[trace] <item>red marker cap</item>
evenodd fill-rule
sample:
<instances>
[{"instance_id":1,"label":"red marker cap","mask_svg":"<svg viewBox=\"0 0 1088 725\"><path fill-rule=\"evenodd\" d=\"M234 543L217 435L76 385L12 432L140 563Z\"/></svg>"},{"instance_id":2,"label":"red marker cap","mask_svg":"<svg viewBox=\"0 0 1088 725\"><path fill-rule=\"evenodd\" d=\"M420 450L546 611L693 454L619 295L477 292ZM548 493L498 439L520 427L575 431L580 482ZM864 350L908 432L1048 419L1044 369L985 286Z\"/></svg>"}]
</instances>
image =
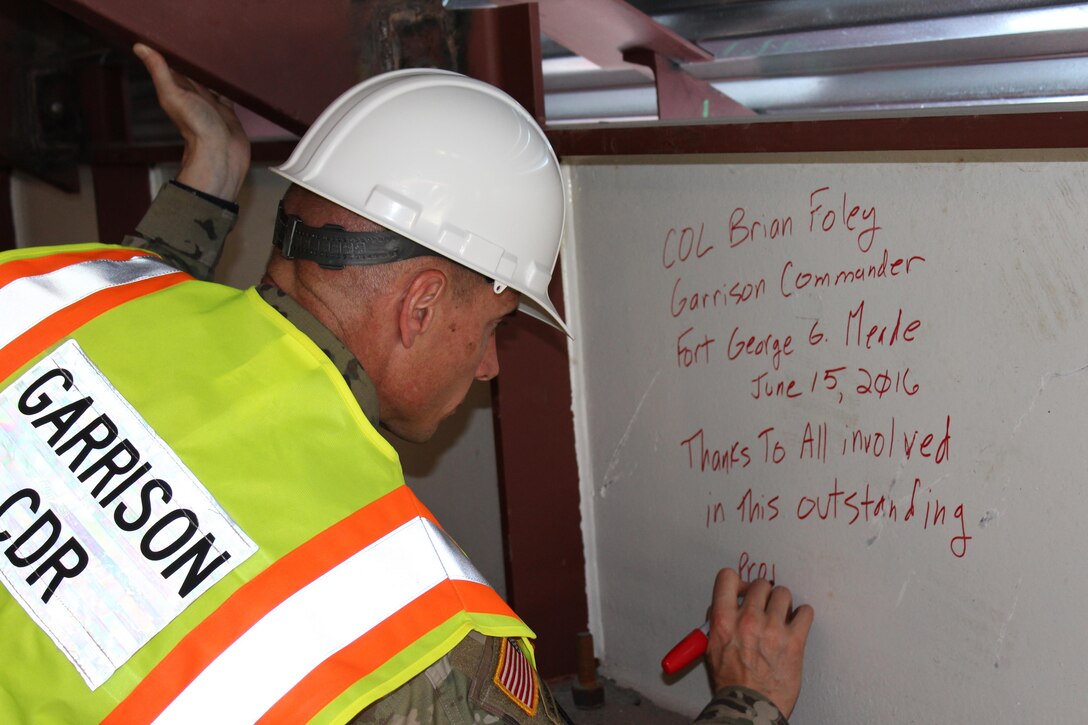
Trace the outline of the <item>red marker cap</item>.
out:
<instances>
[{"instance_id":1,"label":"red marker cap","mask_svg":"<svg viewBox=\"0 0 1088 725\"><path fill-rule=\"evenodd\" d=\"M662 669L666 675L672 675L682 670L705 654L707 647L707 640L708 624L704 623L702 627L695 629L670 650L661 662Z\"/></svg>"}]
</instances>

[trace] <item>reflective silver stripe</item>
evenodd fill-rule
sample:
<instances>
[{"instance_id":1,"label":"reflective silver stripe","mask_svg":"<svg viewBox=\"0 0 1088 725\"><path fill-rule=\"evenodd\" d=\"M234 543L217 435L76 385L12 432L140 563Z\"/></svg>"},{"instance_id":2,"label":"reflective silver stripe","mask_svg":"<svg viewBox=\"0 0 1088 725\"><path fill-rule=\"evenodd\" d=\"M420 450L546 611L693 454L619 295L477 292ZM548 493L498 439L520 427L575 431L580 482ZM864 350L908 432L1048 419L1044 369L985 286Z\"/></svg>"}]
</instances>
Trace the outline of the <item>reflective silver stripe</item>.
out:
<instances>
[{"instance_id":1,"label":"reflective silver stripe","mask_svg":"<svg viewBox=\"0 0 1088 725\"><path fill-rule=\"evenodd\" d=\"M73 264L44 274L17 279L0 288L0 347L0 349L51 315L99 291L176 272L177 269L153 257L140 256L126 261L94 260Z\"/></svg>"},{"instance_id":2,"label":"reflective silver stripe","mask_svg":"<svg viewBox=\"0 0 1088 725\"><path fill-rule=\"evenodd\" d=\"M253 723L323 661L363 635L445 579L487 583L457 546L432 522L417 516L327 572L273 609L215 659L157 718L155 723Z\"/></svg>"},{"instance_id":3,"label":"reflective silver stripe","mask_svg":"<svg viewBox=\"0 0 1088 725\"><path fill-rule=\"evenodd\" d=\"M429 520L420 518L422 524L430 539L435 552L441 561L449 579L468 581L488 586L489 584L464 553L446 532Z\"/></svg>"}]
</instances>

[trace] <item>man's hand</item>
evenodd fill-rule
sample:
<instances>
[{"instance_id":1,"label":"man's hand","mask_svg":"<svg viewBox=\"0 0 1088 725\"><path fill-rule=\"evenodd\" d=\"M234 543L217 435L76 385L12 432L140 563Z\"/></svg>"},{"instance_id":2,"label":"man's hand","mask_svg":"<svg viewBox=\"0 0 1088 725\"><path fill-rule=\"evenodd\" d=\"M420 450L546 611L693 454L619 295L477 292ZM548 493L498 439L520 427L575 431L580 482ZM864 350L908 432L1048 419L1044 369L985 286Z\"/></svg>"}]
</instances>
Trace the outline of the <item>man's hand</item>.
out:
<instances>
[{"instance_id":1,"label":"man's hand","mask_svg":"<svg viewBox=\"0 0 1088 725\"><path fill-rule=\"evenodd\" d=\"M772 701L787 718L792 712L800 691L804 646L815 615L812 608L806 605L793 610L789 589L774 586L762 579L744 584L735 570L723 568L717 576L709 615L710 633L708 637L707 662L716 692L726 687L739 685L759 692ZM738 597L743 597L743 603L738 605Z\"/></svg>"},{"instance_id":2,"label":"man's hand","mask_svg":"<svg viewBox=\"0 0 1088 725\"><path fill-rule=\"evenodd\" d=\"M179 130L185 141L185 149L177 180L192 188L229 201L235 201L248 169L250 158L249 141L230 101L217 95L186 77L172 71L161 54L142 43L136 43L132 49L150 73L161 106Z\"/></svg>"}]
</instances>

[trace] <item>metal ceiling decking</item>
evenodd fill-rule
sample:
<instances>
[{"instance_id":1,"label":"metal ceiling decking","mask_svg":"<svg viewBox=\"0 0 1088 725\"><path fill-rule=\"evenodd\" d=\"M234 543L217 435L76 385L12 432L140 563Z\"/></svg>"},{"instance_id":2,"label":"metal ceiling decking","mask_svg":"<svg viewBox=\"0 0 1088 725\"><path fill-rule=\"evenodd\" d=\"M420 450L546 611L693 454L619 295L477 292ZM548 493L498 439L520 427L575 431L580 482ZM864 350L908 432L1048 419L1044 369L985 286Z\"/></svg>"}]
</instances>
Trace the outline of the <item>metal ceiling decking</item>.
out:
<instances>
[{"instance_id":1,"label":"metal ceiling decking","mask_svg":"<svg viewBox=\"0 0 1088 725\"><path fill-rule=\"evenodd\" d=\"M676 62L685 73L705 82L758 114L799 117L830 113L873 112L896 113L926 109L1033 104L1073 104L1088 100L1088 3L975 1L889 3L855 0L820 2L813 0L753 0L745 2L682 2L675 0L634 0L634 4L657 23L711 53L711 60ZM603 120L640 120L656 118L654 83L629 68L602 67L563 48L558 38L543 44L546 111L549 123Z\"/></svg>"}]
</instances>

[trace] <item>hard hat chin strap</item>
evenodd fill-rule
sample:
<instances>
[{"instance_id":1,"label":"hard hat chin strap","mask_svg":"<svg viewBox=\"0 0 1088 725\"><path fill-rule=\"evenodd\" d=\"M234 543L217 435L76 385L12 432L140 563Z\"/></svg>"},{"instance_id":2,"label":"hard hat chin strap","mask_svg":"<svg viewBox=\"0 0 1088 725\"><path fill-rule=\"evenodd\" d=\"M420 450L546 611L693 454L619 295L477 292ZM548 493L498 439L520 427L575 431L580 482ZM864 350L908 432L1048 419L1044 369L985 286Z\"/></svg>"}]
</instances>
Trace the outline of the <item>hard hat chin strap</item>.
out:
<instances>
[{"instance_id":1,"label":"hard hat chin strap","mask_svg":"<svg viewBox=\"0 0 1088 725\"><path fill-rule=\"evenodd\" d=\"M388 263L423 256L440 256L435 252L396 232L388 230L378 231L352 232L335 225L328 225L318 228L305 225L298 216L286 216L281 202L278 210L272 245L281 249L281 254L288 259L300 258L314 261L324 268L339 269L347 265L368 265Z\"/></svg>"}]
</instances>

